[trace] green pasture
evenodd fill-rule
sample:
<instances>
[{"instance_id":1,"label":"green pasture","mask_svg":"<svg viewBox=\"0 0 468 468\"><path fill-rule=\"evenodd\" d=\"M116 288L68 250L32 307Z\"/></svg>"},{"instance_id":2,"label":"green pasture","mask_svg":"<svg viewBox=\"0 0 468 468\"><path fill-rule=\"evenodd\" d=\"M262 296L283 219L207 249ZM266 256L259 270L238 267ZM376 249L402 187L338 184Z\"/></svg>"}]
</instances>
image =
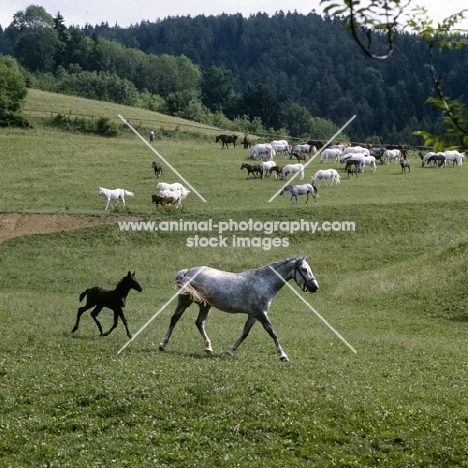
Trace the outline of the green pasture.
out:
<instances>
[{"instance_id":1,"label":"green pasture","mask_svg":"<svg viewBox=\"0 0 468 468\"><path fill-rule=\"evenodd\" d=\"M129 130L112 139L50 129L42 116L32 130L0 129L0 212L82 215L109 217L110 225L72 231L16 237L0 245L0 467L178 466L183 467L376 467L439 467L468 465L467 356L468 255L466 167L422 168L416 153L411 153L412 172L404 175L395 163L348 180L340 165L328 163L344 176L338 186L320 187L318 203L292 205L288 195L269 200L283 184L278 179L250 179L240 167L249 154L240 148L223 150L213 141L217 131L173 129L174 135L158 136L154 146L207 201L203 202L192 190L181 209L155 207L150 201L158 180L150 167L157 155ZM231 359L224 354L239 336L246 318L213 310L206 326L215 354L207 356L194 322L198 311L193 305L179 322L164 353L157 350L176 304L160 309L175 294L174 279L177 270L200 264L237 272L305 253L321 288L318 293L307 294L294 287L334 329L356 349L356 354L286 287L278 293L268 313L290 362L280 363L272 340L258 323ZM218 237L218 231L120 231L117 223L128 219L159 222L197 221L272 222L354 222L355 231L286 232L278 228L274 233L227 231L228 247L187 247L189 236ZM96 284L112 289L128 270L135 271L144 292L130 292L125 313L134 334L160 310L159 314L121 354L116 353L128 341L122 324L108 337L99 337L97 328L87 312L74 338L69 335L76 317L79 293ZM33 93L36 107L49 100L58 112L69 107L93 115L96 103ZM127 198L127 206L104 211L105 200L96 193L99 186L132 190L136 196ZM287 247L231 247L232 235L252 239L281 238ZM100 113L113 118L130 110L105 104ZM322 166L316 158L306 169L305 182ZM105 329L111 327L112 314L106 309L99 315ZM163 182L181 181L166 167ZM143 122L135 126L145 138L148 129Z\"/></svg>"}]
</instances>

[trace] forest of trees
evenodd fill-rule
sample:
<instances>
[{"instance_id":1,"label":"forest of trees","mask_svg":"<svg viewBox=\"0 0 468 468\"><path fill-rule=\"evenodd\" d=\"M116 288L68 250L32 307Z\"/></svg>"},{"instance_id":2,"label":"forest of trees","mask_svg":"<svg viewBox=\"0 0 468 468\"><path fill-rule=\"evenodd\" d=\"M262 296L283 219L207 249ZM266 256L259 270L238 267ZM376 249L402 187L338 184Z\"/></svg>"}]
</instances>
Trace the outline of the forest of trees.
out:
<instances>
[{"instance_id":1,"label":"forest of trees","mask_svg":"<svg viewBox=\"0 0 468 468\"><path fill-rule=\"evenodd\" d=\"M155 22L144 22L125 28L105 24L81 27L66 27L66 20L58 12L54 17L41 7L32 6L16 13L10 25L0 29L0 54L13 56L23 68L27 84L45 89L145 107L195 120L213 123L213 114L231 120L243 118L261 123L264 129L283 130L292 136L320 138L324 136L310 133L324 121L330 121L339 127L353 115L357 117L348 133L352 139L362 141L380 137L380 141L420 145L423 141L412 133L417 130L438 131L441 119L439 109L424 103L435 91L428 70L428 47L409 33L397 33L395 54L386 61L373 61L363 55L349 33L344 30L341 19L316 14L278 13L273 16L259 14L246 17L235 15L171 17ZM468 53L465 49L446 52L435 57L435 66L442 75L445 93L465 104L468 104L468 91L464 76L468 67Z\"/></svg>"}]
</instances>

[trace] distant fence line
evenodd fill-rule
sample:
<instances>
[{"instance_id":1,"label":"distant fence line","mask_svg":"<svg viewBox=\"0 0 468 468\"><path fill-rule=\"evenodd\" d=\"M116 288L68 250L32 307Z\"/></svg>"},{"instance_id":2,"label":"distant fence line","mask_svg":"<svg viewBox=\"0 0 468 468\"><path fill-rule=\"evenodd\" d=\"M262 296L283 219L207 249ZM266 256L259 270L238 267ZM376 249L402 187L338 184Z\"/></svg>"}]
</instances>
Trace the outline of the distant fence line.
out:
<instances>
[{"instance_id":1,"label":"distant fence line","mask_svg":"<svg viewBox=\"0 0 468 468\"><path fill-rule=\"evenodd\" d=\"M230 132L233 130L223 130L215 127L211 127L200 125L194 125L182 123L153 119L145 119L136 117L130 118L124 117L129 123L137 121L142 125L142 122L163 124L164 125L169 125L177 127L183 127L194 128L200 130L207 130L215 132ZM91 118L92 120L98 116L79 113L67 112L49 111L30 109L22 109L26 112L35 112L50 115L51 119L55 115L62 114L83 117ZM247 132L248 134L259 137L286 138L293 140L302 141L304 138L281 136L275 134L271 134L251 132Z\"/></svg>"},{"instance_id":2,"label":"distant fence line","mask_svg":"<svg viewBox=\"0 0 468 468\"><path fill-rule=\"evenodd\" d=\"M138 121L141 126L143 122L163 124L168 126L193 128L199 130L209 130L215 132L225 132L227 131L215 127L211 127L200 125L194 125L183 123L174 122L155 119L146 119L134 117L135 118L125 118L129 123ZM55 115L62 114L90 118L92 120L98 116L80 113L49 111L30 109L22 109L26 112L35 112L50 115L51 119ZM279 138L291 140L302 141L307 140L307 138L301 138L286 136L280 136L275 134L271 134L248 132L248 134L259 137L266 137ZM430 147L406 145L407 149L422 150L428 150L433 149ZM387 146L387 144L382 144L382 146Z\"/></svg>"}]
</instances>

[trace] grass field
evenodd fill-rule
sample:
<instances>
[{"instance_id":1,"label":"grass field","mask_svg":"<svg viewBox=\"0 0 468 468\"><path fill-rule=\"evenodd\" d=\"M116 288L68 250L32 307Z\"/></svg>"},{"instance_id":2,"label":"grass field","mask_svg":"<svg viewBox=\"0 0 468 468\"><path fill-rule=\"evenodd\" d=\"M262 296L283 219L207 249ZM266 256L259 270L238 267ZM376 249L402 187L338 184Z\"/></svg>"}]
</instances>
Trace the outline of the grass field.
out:
<instances>
[{"instance_id":1,"label":"grass field","mask_svg":"<svg viewBox=\"0 0 468 468\"><path fill-rule=\"evenodd\" d=\"M239 167L249 156L241 149L220 150L209 130L156 139L155 147L207 201L203 202L192 191L181 210L156 208L150 201L158 182L150 166L157 156L129 130L114 139L51 130L41 119L32 131L1 129L0 212L108 217L111 224L87 229L16 237L0 245L0 337L0 467L168 466L199 467L468 466L467 358L468 252L466 167L421 168L416 153L411 153L412 174L402 175L397 165L382 166L332 187L320 187L318 203L292 205L287 195L268 201L282 185L274 179L255 180ZM79 293L94 284L112 288L128 270L135 271L144 292L130 292L125 313L134 334L174 295L174 276L179 269L202 264L237 272L305 253L321 288L317 294L299 293L357 350L355 354L286 287L278 293L268 313L290 362L279 362L272 340L258 323L231 359L224 355L240 334L246 318L213 310L206 327L215 353L207 357L194 322L197 312L193 305L180 321L164 353L157 350L175 307L172 302L120 355L116 353L127 341L122 323L109 337L101 337L89 314L84 315L74 339L69 335L77 314ZM187 247L189 236L218 237L218 232L120 231L117 223L129 218L160 223L173 221L254 222L354 222L354 231L277 232L227 231L228 247ZM74 109L89 115L117 116L140 111L32 91L30 108ZM105 200L96 194L99 186L132 190L126 206L104 212ZM287 239L285 247L231 247L232 236ZM111 312L105 310L99 315L106 330L112 323ZM321 165L316 159L306 169L306 182ZM179 179L167 168L162 181L175 183ZM146 136L144 124L137 128Z\"/></svg>"}]
</instances>

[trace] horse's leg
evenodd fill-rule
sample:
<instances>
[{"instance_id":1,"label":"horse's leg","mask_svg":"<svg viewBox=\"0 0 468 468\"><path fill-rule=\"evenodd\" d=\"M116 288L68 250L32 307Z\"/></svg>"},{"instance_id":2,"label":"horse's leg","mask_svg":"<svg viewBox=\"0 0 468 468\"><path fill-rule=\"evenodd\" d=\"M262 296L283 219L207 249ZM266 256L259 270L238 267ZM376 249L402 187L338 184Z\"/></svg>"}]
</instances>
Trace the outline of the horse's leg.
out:
<instances>
[{"instance_id":1,"label":"horse's leg","mask_svg":"<svg viewBox=\"0 0 468 468\"><path fill-rule=\"evenodd\" d=\"M98 319L97 320L97 315L99 314L102 309L102 306L96 306L92 312L91 311L91 316L95 322L99 330L100 334L100 336L103 336L103 332L102 327Z\"/></svg>"},{"instance_id":2,"label":"horse's leg","mask_svg":"<svg viewBox=\"0 0 468 468\"><path fill-rule=\"evenodd\" d=\"M110 203L110 197L108 197L107 200L107 202L105 210L107 210Z\"/></svg>"},{"instance_id":3,"label":"horse's leg","mask_svg":"<svg viewBox=\"0 0 468 468\"><path fill-rule=\"evenodd\" d=\"M169 327L167 332L163 340L159 345L159 349L163 352L167 344L178 321L181 317L185 311L191 304L193 302L188 295L179 295L178 300L178 304L174 313L171 319Z\"/></svg>"},{"instance_id":4,"label":"horse's leg","mask_svg":"<svg viewBox=\"0 0 468 468\"><path fill-rule=\"evenodd\" d=\"M249 314L248 318L244 326L244 327L243 331L241 335L236 341L230 350L226 351L226 354L233 355L235 351L248 335L250 331L250 330L257 320L254 316Z\"/></svg>"},{"instance_id":5,"label":"horse's leg","mask_svg":"<svg viewBox=\"0 0 468 468\"><path fill-rule=\"evenodd\" d=\"M262 324L264 328L267 332L273 339L275 343L277 351L281 361L289 361L288 357L280 345L278 340L277 335L273 327L266 314L262 312L257 318Z\"/></svg>"},{"instance_id":6,"label":"horse's leg","mask_svg":"<svg viewBox=\"0 0 468 468\"><path fill-rule=\"evenodd\" d=\"M133 338L130 332L127 320L124 314L123 308L117 308L115 309L114 310L114 322L112 326L107 332L103 333L102 337L103 336L108 336L117 326L118 322L118 318L120 317L126 329L126 332L129 339Z\"/></svg>"},{"instance_id":7,"label":"horse's leg","mask_svg":"<svg viewBox=\"0 0 468 468\"><path fill-rule=\"evenodd\" d=\"M211 305L208 304L204 306L201 303L199 306L199 314L195 322L196 325L204 341L205 348L205 352L212 355L212 349L211 342L205 331L205 323L210 313Z\"/></svg>"},{"instance_id":8,"label":"horse's leg","mask_svg":"<svg viewBox=\"0 0 468 468\"><path fill-rule=\"evenodd\" d=\"M87 303L87 305L78 308L77 317L76 322L71 332L71 334L73 334L78 330L80 319L83 313L92 307L92 305L89 305L89 307Z\"/></svg>"}]
</instances>

